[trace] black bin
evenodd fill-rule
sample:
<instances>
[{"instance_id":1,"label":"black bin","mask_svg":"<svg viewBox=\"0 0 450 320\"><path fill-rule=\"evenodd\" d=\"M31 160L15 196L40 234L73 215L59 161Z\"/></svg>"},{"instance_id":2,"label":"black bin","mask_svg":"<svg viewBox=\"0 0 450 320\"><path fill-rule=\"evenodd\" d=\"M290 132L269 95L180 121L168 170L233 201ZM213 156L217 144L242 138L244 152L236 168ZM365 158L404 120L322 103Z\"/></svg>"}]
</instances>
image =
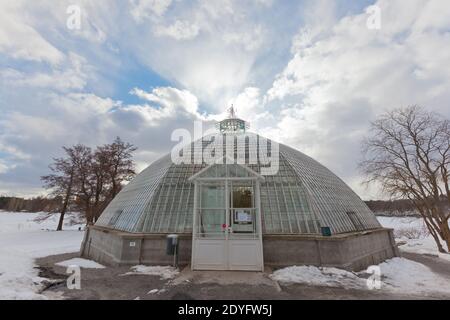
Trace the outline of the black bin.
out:
<instances>
[{"instance_id":1,"label":"black bin","mask_svg":"<svg viewBox=\"0 0 450 320\"><path fill-rule=\"evenodd\" d=\"M166 250L166 254L169 255L174 255L177 251L178 253L178 235L174 234L172 234L167 236Z\"/></svg>"}]
</instances>

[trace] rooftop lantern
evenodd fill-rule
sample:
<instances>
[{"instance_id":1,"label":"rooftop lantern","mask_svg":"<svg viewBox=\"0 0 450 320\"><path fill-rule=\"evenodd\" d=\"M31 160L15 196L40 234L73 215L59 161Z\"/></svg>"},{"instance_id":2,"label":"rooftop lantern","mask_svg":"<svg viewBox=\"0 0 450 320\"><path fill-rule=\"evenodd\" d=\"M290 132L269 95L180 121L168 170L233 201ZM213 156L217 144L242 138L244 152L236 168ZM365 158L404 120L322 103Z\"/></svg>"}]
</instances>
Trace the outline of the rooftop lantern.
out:
<instances>
[{"instance_id":1,"label":"rooftop lantern","mask_svg":"<svg viewBox=\"0 0 450 320\"><path fill-rule=\"evenodd\" d=\"M233 104L228 110L229 113L228 118L221 121L217 123L217 127L221 133L244 133L250 127L248 123L245 121L237 117L236 114Z\"/></svg>"}]
</instances>

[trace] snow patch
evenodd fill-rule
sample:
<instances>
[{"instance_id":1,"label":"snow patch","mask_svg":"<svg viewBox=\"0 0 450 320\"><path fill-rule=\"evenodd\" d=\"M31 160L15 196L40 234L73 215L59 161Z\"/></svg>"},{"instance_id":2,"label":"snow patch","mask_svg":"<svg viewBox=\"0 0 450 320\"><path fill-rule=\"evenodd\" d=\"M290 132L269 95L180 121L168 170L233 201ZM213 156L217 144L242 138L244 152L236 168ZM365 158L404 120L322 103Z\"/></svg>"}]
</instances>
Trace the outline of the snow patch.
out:
<instances>
[{"instance_id":1,"label":"snow patch","mask_svg":"<svg viewBox=\"0 0 450 320\"><path fill-rule=\"evenodd\" d=\"M150 290L147 294L154 294L158 293L159 289L154 289Z\"/></svg>"},{"instance_id":2,"label":"snow patch","mask_svg":"<svg viewBox=\"0 0 450 320\"><path fill-rule=\"evenodd\" d=\"M131 267L131 271L124 274L122 275L147 275L160 276L161 280L166 280L175 278L178 274L179 272L176 268L169 266L152 266L139 265Z\"/></svg>"},{"instance_id":3,"label":"snow patch","mask_svg":"<svg viewBox=\"0 0 450 320\"><path fill-rule=\"evenodd\" d=\"M66 267L73 266L77 266L82 268L101 269L105 268L106 267L94 261L86 259L80 258L72 258L74 259L67 260L60 262L56 263L56 265Z\"/></svg>"},{"instance_id":4,"label":"snow patch","mask_svg":"<svg viewBox=\"0 0 450 320\"><path fill-rule=\"evenodd\" d=\"M439 293L450 294L450 280L432 272L428 267L419 263L402 258L393 258L379 265L381 272L381 290L396 292L400 292L404 294L428 294ZM360 289L369 290L367 286L367 276L366 272L355 273L340 269L334 268L322 268L310 266L293 266L275 271L270 277L274 280L287 284L296 283L315 286L332 287L339 287L347 289Z\"/></svg>"},{"instance_id":5,"label":"snow patch","mask_svg":"<svg viewBox=\"0 0 450 320\"><path fill-rule=\"evenodd\" d=\"M42 214L40 213L15 213L2 211L0 214L0 299L48 299L45 295L39 294L39 291L42 287L42 282L47 279L39 277L34 260L36 258L59 254L79 251L84 232L76 231L79 226L71 226L72 230L60 231L60 232L44 230L49 229L55 230L57 225L53 220L45 220L38 222L34 220Z\"/></svg>"},{"instance_id":6,"label":"snow patch","mask_svg":"<svg viewBox=\"0 0 450 320\"><path fill-rule=\"evenodd\" d=\"M356 274L341 269L333 268L322 268L311 266L293 266L275 271L270 277L274 280L284 283L297 283L315 286L335 287L339 287L359 289L366 288L366 280L358 277Z\"/></svg>"},{"instance_id":7,"label":"snow patch","mask_svg":"<svg viewBox=\"0 0 450 320\"><path fill-rule=\"evenodd\" d=\"M385 284L389 290L412 293L420 293L424 294L433 293L450 293L450 279L445 278L435 273L429 268L422 264L402 258L394 258L380 264L381 272L383 279L383 284Z\"/></svg>"}]
</instances>

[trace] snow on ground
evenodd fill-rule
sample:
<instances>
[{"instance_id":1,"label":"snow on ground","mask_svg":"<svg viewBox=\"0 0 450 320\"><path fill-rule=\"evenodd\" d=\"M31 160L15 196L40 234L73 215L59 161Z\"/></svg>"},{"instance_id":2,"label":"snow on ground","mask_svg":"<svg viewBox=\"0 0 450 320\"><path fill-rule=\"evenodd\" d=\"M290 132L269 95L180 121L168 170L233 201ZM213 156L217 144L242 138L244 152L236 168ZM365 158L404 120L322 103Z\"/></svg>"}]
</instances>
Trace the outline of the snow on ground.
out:
<instances>
[{"instance_id":1,"label":"snow on ground","mask_svg":"<svg viewBox=\"0 0 450 320\"><path fill-rule=\"evenodd\" d=\"M43 212L34 213L22 212L8 212L0 210L0 233L9 232L29 231L30 230L34 231L39 230L56 230L60 215L58 213L50 214ZM65 215L63 230L77 230L80 228L84 229L84 224L80 218L79 218L77 213L69 213Z\"/></svg>"},{"instance_id":2,"label":"snow on ground","mask_svg":"<svg viewBox=\"0 0 450 320\"><path fill-rule=\"evenodd\" d=\"M154 294L158 293L159 289L154 289L150 290L147 294Z\"/></svg>"},{"instance_id":3,"label":"snow on ground","mask_svg":"<svg viewBox=\"0 0 450 320\"><path fill-rule=\"evenodd\" d=\"M80 258L74 258L72 259L71 259L56 263L56 265L66 267L73 266L77 266L83 268L98 269L102 269L106 267L94 261L86 259Z\"/></svg>"},{"instance_id":4,"label":"snow on ground","mask_svg":"<svg viewBox=\"0 0 450 320\"><path fill-rule=\"evenodd\" d=\"M394 229L394 234L397 243L405 243L398 247L403 251L424 254L429 254L434 255L446 260L450 261L450 254L444 254L439 252L433 238L429 233L422 219L418 217L391 217L379 216L378 219L382 226ZM446 248L445 244L442 245Z\"/></svg>"},{"instance_id":5,"label":"snow on ground","mask_svg":"<svg viewBox=\"0 0 450 320\"><path fill-rule=\"evenodd\" d=\"M388 290L410 293L424 293L424 294L436 292L450 294L450 280L435 273L427 267L420 263L402 258L393 258L379 265L381 270L382 280Z\"/></svg>"},{"instance_id":6,"label":"snow on ground","mask_svg":"<svg viewBox=\"0 0 450 320\"><path fill-rule=\"evenodd\" d=\"M131 271L124 274L122 275L153 275L160 276L161 279L164 280L172 279L177 276L179 272L176 268L169 266L152 266L139 265L131 267Z\"/></svg>"},{"instance_id":7,"label":"snow on ground","mask_svg":"<svg viewBox=\"0 0 450 320\"><path fill-rule=\"evenodd\" d=\"M48 230L55 230L56 228L59 215L52 215L48 219L42 220L45 214L41 213L15 213L0 211L0 299L45 299L45 296L38 294L39 284L45 279L38 277L38 270L35 269L34 259L45 256L78 251L83 237L83 232L77 231L84 225L65 225L66 231L57 232Z\"/></svg>"},{"instance_id":8,"label":"snow on ground","mask_svg":"<svg viewBox=\"0 0 450 320\"><path fill-rule=\"evenodd\" d=\"M402 258L393 258L379 265L381 272L382 290L410 294L421 294L425 295L435 293L450 294L450 280L435 273L430 269L422 264ZM355 273L335 268L319 268L311 266L293 266L275 271L271 276L272 279L284 283L298 283L310 285L332 287L339 287L357 289L368 289L366 280L367 276L366 272ZM439 253L434 240L429 233L421 218L417 217L392 217L381 216L377 217L381 224L385 227L394 229L394 235L397 242L403 242L404 244L400 246L400 250L422 254L431 254L450 261L450 255Z\"/></svg>"},{"instance_id":9,"label":"snow on ground","mask_svg":"<svg viewBox=\"0 0 450 320\"><path fill-rule=\"evenodd\" d=\"M358 289L362 289L366 288L366 280L358 277L355 273L350 272L340 269L323 267L325 268L320 268L312 266L292 266L275 271L271 276L272 279L283 283L297 283L315 286L336 287L341 287Z\"/></svg>"},{"instance_id":10,"label":"snow on ground","mask_svg":"<svg viewBox=\"0 0 450 320\"><path fill-rule=\"evenodd\" d=\"M448 279L434 273L427 267L419 263L402 258L393 258L379 265L381 273L381 290L405 294L420 295L443 294L450 296L450 283ZM310 266L292 266L275 271L270 277L273 279L282 283L298 283L316 286L335 287L340 287L348 289L358 289L369 290L367 283L367 272L354 273L335 268L321 268Z\"/></svg>"}]
</instances>

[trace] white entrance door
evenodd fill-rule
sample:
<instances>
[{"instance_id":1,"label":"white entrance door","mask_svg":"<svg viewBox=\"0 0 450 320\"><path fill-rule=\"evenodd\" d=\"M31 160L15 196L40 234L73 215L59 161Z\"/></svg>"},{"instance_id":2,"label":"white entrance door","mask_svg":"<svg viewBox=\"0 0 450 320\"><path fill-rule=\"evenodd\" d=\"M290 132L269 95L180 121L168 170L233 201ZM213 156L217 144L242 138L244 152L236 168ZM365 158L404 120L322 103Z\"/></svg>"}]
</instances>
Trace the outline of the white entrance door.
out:
<instances>
[{"instance_id":1,"label":"white entrance door","mask_svg":"<svg viewBox=\"0 0 450 320\"><path fill-rule=\"evenodd\" d=\"M194 216L194 222L192 264L193 270L238 270L263 271L263 262L261 228L261 220L259 206L259 181L255 179L223 179L214 181L208 180L196 180L196 202Z\"/></svg>"}]
</instances>

